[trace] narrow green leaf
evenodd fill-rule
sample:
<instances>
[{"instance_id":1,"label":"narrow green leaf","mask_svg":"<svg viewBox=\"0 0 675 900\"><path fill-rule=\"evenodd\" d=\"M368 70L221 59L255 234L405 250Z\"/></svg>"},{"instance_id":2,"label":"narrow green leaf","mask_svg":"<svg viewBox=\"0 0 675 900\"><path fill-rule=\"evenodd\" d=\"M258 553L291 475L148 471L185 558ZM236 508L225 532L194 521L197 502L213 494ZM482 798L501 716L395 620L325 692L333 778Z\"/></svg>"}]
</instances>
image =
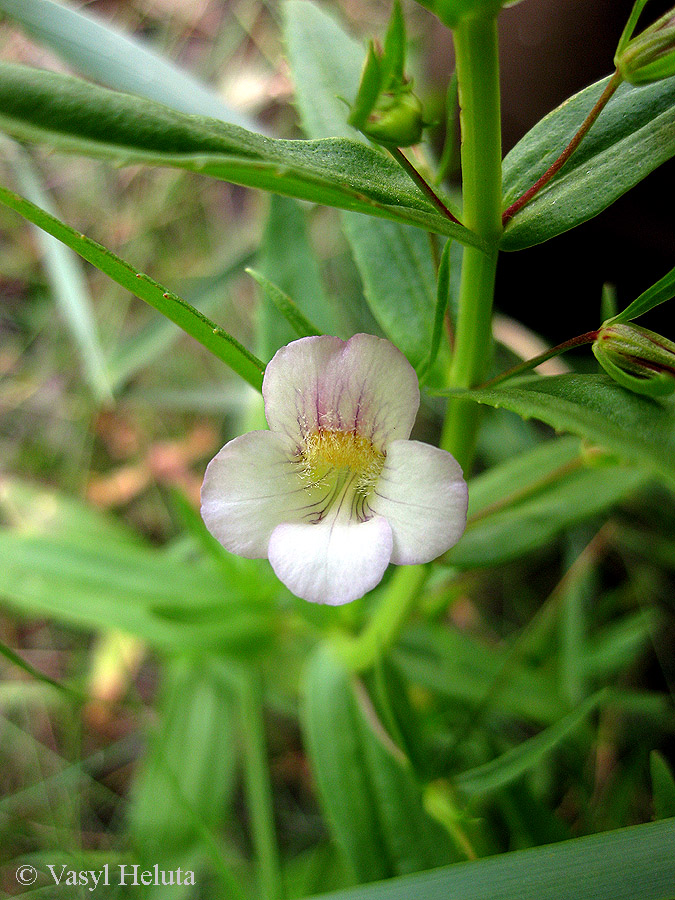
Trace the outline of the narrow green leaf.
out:
<instances>
[{"instance_id":1,"label":"narrow green leaf","mask_svg":"<svg viewBox=\"0 0 675 900\"><path fill-rule=\"evenodd\" d=\"M109 87L149 98L186 113L210 116L256 131L255 123L223 102L217 92L152 50L141 39L126 34L103 22L90 12L85 13L48 0L0 0L0 9L19 23L39 42L49 47L83 74Z\"/></svg>"},{"instance_id":2,"label":"narrow green leaf","mask_svg":"<svg viewBox=\"0 0 675 900\"><path fill-rule=\"evenodd\" d=\"M636 88L624 83L617 90L579 147L560 171L507 225L501 245L504 250L517 250L537 244L574 227L598 214L665 161L675 155L675 78ZM503 173L504 207L508 207L536 182L559 156L577 131L607 84L607 78L578 93L544 118L505 157Z\"/></svg>"},{"instance_id":3,"label":"narrow green leaf","mask_svg":"<svg viewBox=\"0 0 675 900\"><path fill-rule=\"evenodd\" d=\"M163 649L218 647L238 652L264 645L272 629L270 599L275 581L265 566L231 557L231 564L224 578L210 561L197 557L188 562L181 556L143 544L134 533L110 518L50 492L35 492L10 483L3 486L3 509L15 526L0 531L0 595L5 603L24 616L49 616L66 623L90 629L115 628L136 635Z\"/></svg>"},{"instance_id":4,"label":"narrow green leaf","mask_svg":"<svg viewBox=\"0 0 675 900\"><path fill-rule=\"evenodd\" d=\"M278 288L279 287L269 280L265 276L251 268L247 268L246 272L258 283L263 290L265 295L289 323L298 337L303 337L322 334L302 313L290 297Z\"/></svg>"},{"instance_id":5,"label":"narrow green leaf","mask_svg":"<svg viewBox=\"0 0 675 900\"><path fill-rule=\"evenodd\" d=\"M603 693L599 692L582 703L565 717L537 735L519 744L496 759L455 776L453 782L468 797L483 796L510 783L532 769L550 752L574 731L590 713L594 711L603 699Z\"/></svg>"},{"instance_id":6,"label":"narrow green leaf","mask_svg":"<svg viewBox=\"0 0 675 900\"><path fill-rule=\"evenodd\" d=\"M288 0L283 7L284 19L284 35L295 84L295 94L305 133L311 137L349 137L364 143L364 137L347 124L347 109L340 98L350 101L357 96L364 57L364 48L345 33L333 16L317 5L306 0ZM385 158L383 151L375 150L379 157Z\"/></svg>"},{"instance_id":7,"label":"narrow green leaf","mask_svg":"<svg viewBox=\"0 0 675 900\"><path fill-rule=\"evenodd\" d=\"M654 801L655 814L658 819L663 819L675 815L675 780L668 764L662 755L657 751L652 751L650 755L650 768Z\"/></svg>"},{"instance_id":8,"label":"narrow green leaf","mask_svg":"<svg viewBox=\"0 0 675 900\"><path fill-rule=\"evenodd\" d=\"M430 349L428 356L418 371L421 385L432 369L436 360L440 346L445 318L450 296L450 275L452 242L447 240L442 254L437 277L436 302L433 330Z\"/></svg>"},{"instance_id":9,"label":"narrow green leaf","mask_svg":"<svg viewBox=\"0 0 675 900\"><path fill-rule=\"evenodd\" d=\"M557 682L553 674L510 658L508 649L489 645L463 632L447 628L419 626L406 630L391 657L409 680L469 708L483 705L488 694L495 691L495 684L499 683L499 708L507 714L545 725L553 724L566 714L558 695ZM510 674L507 681L501 681L506 665Z\"/></svg>"},{"instance_id":10,"label":"narrow green leaf","mask_svg":"<svg viewBox=\"0 0 675 900\"><path fill-rule=\"evenodd\" d=\"M78 548L97 547L102 543L109 547L126 548L144 546L141 537L120 521L77 498L53 491L15 477L3 476L0 480L0 509L2 521L21 534L58 534L59 540L64 546L73 546Z\"/></svg>"},{"instance_id":11,"label":"narrow green leaf","mask_svg":"<svg viewBox=\"0 0 675 900\"><path fill-rule=\"evenodd\" d=\"M579 375L573 374L547 377L533 376L512 380L507 386L466 391L453 391L452 395L511 410L524 418L540 419L558 430L570 431L660 475L675 484L675 400L671 397L657 401L625 390L606 375Z\"/></svg>"},{"instance_id":12,"label":"narrow green leaf","mask_svg":"<svg viewBox=\"0 0 675 900\"><path fill-rule=\"evenodd\" d=\"M392 223L368 220L351 214L343 214L343 227L363 283L365 297L374 316L383 331L406 355L413 365L418 365L428 355L433 333L436 291L436 277L428 237L416 230ZM356 135L347 123L344 108L334 97L337 93L349 99L356 94L363 55L361 47L341 29L329 14L306 0L293 0L285 4L286 27L285 31L290 63L295 77L297 101L306 133L313 138Z\"/></svg>"},{"instance_id":13,"label":"narrow green leaf","mask_svg":"<svg viewBox=\"0 0 675 900\"><path fill-rule=\"evenodd\" d=\"M560 687L561 695L572 709L590 693L587 688L583 660L588 641L589 619L594 602L598 594L597 559L593 553L585 552L597 533L597 529L577 527L565 536L564 547L564 559L565 575L559 584L557 594L560 607L559 626L558 630Z\"/></svg>"},{"instance_id":14,"label":"narrow green leaf","mask_svg":"<svg viewBox=\"0 0 675 900\"><path fill-rule=\"evenodd\" d=\"M436 755L425 740L422 716L410 698L407 685L398 668L385 656L378 659L368 683L372 682L371 696L377 712L387 732L410 762L415 773L426 780L433 776L433 762Z\"/></svg>"},{"instance_id":15,"label":"narrow green leaf","mask_svg":"<svg viewBox=\"0 0 675 900\"><path fill-rule=\"evenodd\" d=\"M359 880L368 881L388 877L396 873L412 872L438 865L454 856L447 837L422 809L421 792L404 760L400 759L393 744L388 744L367 697L331 648L321 647L312 657L305 675L303 721L307 744L322 803L333 834ZM382 733L377 737L374 727Z\"/></svg>"},{"instance_id":16,"label":"narrow green leaf","mask_svg":"<svg viewBox=\"0 0 675 900\"><path fill-rule=\"evenodd\" d=\"M495 466L469 481L469 498L468 525L462 540L443 557L454 566L469 568L500 564L542 547L571 525L607 510L648 480L648 476L640 470L612 464L586 465L579 439L569 437L548 442Z\"/></svg>"},{"instance_id":17,"label":"narrow green leaf","mask_svg":"<svg viewBox=\"0 0 675 900\"><path fill-rule=\"evenodd\" d=\"M432 231L454 236L459 242L481 247L485 244L476 234L440 216L394 162L370 147L352 140L294 141L272 139L214 119L187 115L143 98L108 90L71 77L23 66L0 63L0 129L21 140L44 143L56 149L109 160L119 165L140 164L176 167L239 184L413 224Z\"/></svg>"},{"instance_id":18,"label":"narrow green leaf","mask_svg":"<svg viewBox=\"0 0 675 900\"><path fill-rule=\"evenodd\" d=\"M552 482L557 482L565 473L578 467L582 451L581 440L572 436L564 436L539 443L527 451L523 451L475 476L470 480L468 519L472 519L513 505L537 493Z\"/></svg>"},{"instance_id":19,"label":"narrow green leaf","mask_svg":"<svg viewBox=\"0 0 675 900\"><path fill-rule=\"evenodd\" d=\"M110 355L108 365L111 381L116 389L127 383L140 370L151 367L160 356L168 351L182 333L181 329L165 317L153 317L135 333L123 341ZM253 251L243 250L213 275L202 277L189 282L181 291L187 302L205 315L210 315L223 308L226 301L228 283L232 277L240 273L253 258Z\"/></svg>"},{"instance_id":20,"label":"narrow green leaf","mask_svg":"<svg viewBox=\"0 0 675 900\"><path fill-rule=\"evenodd\" d=\"M299 312L317 330L306 333L339 334L339 310L335 302L326 297L316 255L311 244L306 210L296 200L272 194L268 217L260 248L254 268L291 299ZM298 334L289 322L283 320L273 302L263 291L258 316L258 341L261 357L268 361L279 348L297 338Z\"/></svg>"},{"instance_id":21,"label":"narrow green leaf","mask_svg":"<svg viewBox=\"0 0 675 900\"><path fill-rule=\"evenodd\" d=\"M154 860L158 852L163 860L182 853L201 837L202 826L212 830L224 817L235 786L236 744L233 738L232 704L219 679L205 661L178 657L170 661L165 671L160 704L158 725L151 739L151 748L135 778L131 791L130 821L131 833L145 860Z\"/></svg>"},{"instance_id":22,"label":"narrow green leaf","mask_svg":"<svg viewBox=\"0 0 675 900\"><path fill-rule=\"evenodd\" d=\"M581 662L583 675L596 681L608 681L616 677L634 663L637 657L650 645L652 637L658 627L659 618L654 611L647 608L631 614L627 614L617 621L605 626L588 641Z\"/></svg>"},{"instance_id":23,"label":"narrow green leaf","mask_svg":"<svg viewBox=\"0 0 675 900\"><path fill-rule=\"evenodd\" d=\"M84 694L82 694L42 673L4 643L0 640L0 655L5 657L13 666L20 669L32 679L54 688L76 702L84 702L86 698Z\"/></svg>"},{"instance_id":24,"label":"narrow green leaf","mask_svg":"<svg viewBox=\"0 0 675 900\"><path fill-rule=\"evenodd\" d=\"M60 242L39 228L35 228L36 237L44 255L44 264L49 280L53 296L81 358L83 372L93 394L99 402L108 403L112 402L112 384L98 332L91 295L77 257ZM27 152L18 145L3 138L0 144L16 178L19 188L29 200L54 216L57 212L36 168Z\"/></svg>"},{"instance_id":25,"label":"narrow green leaf","mask_svg":"<svg viewBox=\"0 0 675 900\"><path fill-rule=\"evenodd\" d=\"M628 322L633 320L675 296L675 267L657 282L645 291L620 313L612 318L610 322L615 323Z\"/></svg>"},{"instance_id":26,"label":"narrow green leaf","mask_svg":"<svg viewBox=\"0 0 675 900\"><path fill-rule=\"evenodd\" d=\"M174 657L166 664L159 708L159 722L150 737L149 751L135 770L128 815L131 837L145 869L157 864L164 870L202 868L204 856L209 857L224 894L234 900L243 900L245 895L229 868L213 835L226 816L235 785L236 743L233 735L231 702L217 673L204 660ZM148 895L153 900L161 900L167 887L151 885Z\"/></svg>"},{"instance_id":27,"label":"narrow green leaf","mask_svg":"<svg viewBox=\"0 0 675 900\"><path fill-rule=\"evenodd\" d=\"M246 671L241 680L239 694L239 715L244 755L243 764L246 786L247 806L258 872L259 896L268 900L283 900L283 886L281 876L279 851L276 838L270 768L267 757L267 747L265 735L262 679L256 670Z\"/></svg>"},{"instance_id":28,"label":"narrow green leaf","mask_svg":"<svg viewBox=\"0 0 675 900\"><path fill-rule=\"evenodd\" d=\"M465 863L461 863L423 874L321 895L321 900L411 900L418 897L427 900L447 900L451 898L466 900L578 900L672 900L675 881L675 819L671 818L549 845Z\"/></svg>"},{"instance_id":29,"label":"narrow green leaf","mask_svg":"<svg viewBox=\"0 0 675 900\"><path fill-rule=\"evenodd\" d=\"M230 335L176 295L168 291L148 276L138 272L129 264L105 248L61 222L27 200L0 186L0 201L69 247L140 299L144 300L181 328L229 366L257 390L261 389L264 365Z\"/></svg>"}]
</instances>

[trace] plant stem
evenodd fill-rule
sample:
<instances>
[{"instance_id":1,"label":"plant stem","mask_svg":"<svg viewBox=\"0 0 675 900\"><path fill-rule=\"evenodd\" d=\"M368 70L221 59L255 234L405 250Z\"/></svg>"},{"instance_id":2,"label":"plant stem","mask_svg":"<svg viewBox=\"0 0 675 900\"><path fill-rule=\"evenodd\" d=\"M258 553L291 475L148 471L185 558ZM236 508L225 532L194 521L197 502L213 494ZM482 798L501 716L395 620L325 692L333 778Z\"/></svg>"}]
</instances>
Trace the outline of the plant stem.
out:
<instances>
[{"instance_id":1,"label":"plant stem","mask_svg":"<svg viewBox=\"0 0 675 900\"><path fill-rule=\"evenodd\" d=\"M389 583L385 595L381 600L377 609L359 636L351 640L345 640L340 647L347 664L353 671L363 671L369 669L396 640L416 602L419 593L427 576L427 569L425 565L398 566Z\"/></svg>"},{"instance_id":2,"label":"plant stem","mask_svg":"<svg viewBox=\"0 0 675 900\"><path fill-rule=\"evenodd\" d=\"M259 677L253 672L246 672L241 679L240 696L241 725L244 745L244 764L248 807L251 820L252 835L259 871L259 895L262 900L281 900L284 894L282 883L278 849L276 839L263 719L262 687Z\"/></svg>"},{"instance_id":3,"label":"plant stem","mask_svg":"<svg viewBox=\"0 0 675 900\"><path fill-rule=\"evenodd\" d=\"M462 20L454 31L460 110L464 224L484 239L491 249L488 253L469 247L464 249L454 350L449 376L450 387L469 388L483 379L489 358L492 337L491 322L498 243L501 233L501 138L498 46L496 17ZM454 454L465 471L469 468L474 452L479 413L477 405L467 401L451 400L440 445Z\"/></svg>"},{"instance_id":4,"label":"plant stem","mask_svg":"<svg viewBox=\"0 0 675 900\"><path fill-rule=\"evenodd\" d=\"M485 388L492 387L510 378L535 368L550 359L562 354L569 349L591 343L595 341L598 335L598 330L588 332L564 342L530 359L520 363L480 385L480 389Z\"/></svg>"},{"instance_id":5,"label":"plant stem","mask_svg":"<svg viewBox=\"0 0 675 900\"><path fill-rule=\"evenodd\" d=\"M390 146L389 151L393 157L409 175L414 182L423 192L437 209L447 218L454 223L460 225L462 224L453 214L412 163L399 148L391 148Z\"/></svg>"},{"instance_id":6,"label":"plant stem","mask_svg":"<svg viewBox=\"0 0 675 900\"><path fill-rule=\"evenodd\" d=\"M557 174L577 148L623 79L619 72L615 71L598 100L577 132L558 158L542 176L503 213L502 221L504 225L522 208Z\"/></svg>"}]
</instances>

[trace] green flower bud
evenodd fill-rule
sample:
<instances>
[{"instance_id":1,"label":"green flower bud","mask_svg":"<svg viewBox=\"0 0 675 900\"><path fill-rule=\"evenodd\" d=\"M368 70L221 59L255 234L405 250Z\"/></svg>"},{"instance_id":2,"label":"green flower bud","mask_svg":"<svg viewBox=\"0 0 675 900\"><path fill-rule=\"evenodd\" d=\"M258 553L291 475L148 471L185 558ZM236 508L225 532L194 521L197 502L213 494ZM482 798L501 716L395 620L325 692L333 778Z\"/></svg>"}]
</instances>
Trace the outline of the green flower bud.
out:
<instances>
[{"instance_id":1,"label":"green flower bud","mask_svg":"<svg viewBox=\"0 0 675 900\"><path fill-rule=\"evenodd\" d=\"M412 93L412 83L404 75L406 47L405 25L398 0L393 8L383 50L371 42L362 73L358 92L350 111L349 124L361 131L372 141L392 147L405 147L419 142L425 125L421 101Z\"/></svg>"},{"instance_id":2,"label":"green flower bud","mask_svg":"<svg viewBox=\"0 0 675 900\"><path fill-rule=\"evenodd\" d=\"M623 79L635 85L650 83L675 75L675 6L636 37L631 38L632 31L647 0L637 0L632 15L619 43L614 62Z\"/></svg>"},{"instance_id":3,"label":"green flower bud","mask_svg":"<svg viewBox=\"0 0 675 900\"><path fill-rule=\"evenodd\" d=\"M654 332L636 325L620 323L602 325L592 348L593 352L603 369L619 384L634 392L654 397L667 395L675 391L675 344Z\"/></svg>"},{"instance_id":4,"label":"green flower bud","mask_svg":"<svg viewBox=\"0 0 675 900\"><path fill-rule=\"evenodd\" d=\"M402 147L419 143L424 125L422 103L411 91L402 90L396 93L383 93L379 95L375 104L361 130L367 137L378 143Z\"/></svg>"}]
</instances>

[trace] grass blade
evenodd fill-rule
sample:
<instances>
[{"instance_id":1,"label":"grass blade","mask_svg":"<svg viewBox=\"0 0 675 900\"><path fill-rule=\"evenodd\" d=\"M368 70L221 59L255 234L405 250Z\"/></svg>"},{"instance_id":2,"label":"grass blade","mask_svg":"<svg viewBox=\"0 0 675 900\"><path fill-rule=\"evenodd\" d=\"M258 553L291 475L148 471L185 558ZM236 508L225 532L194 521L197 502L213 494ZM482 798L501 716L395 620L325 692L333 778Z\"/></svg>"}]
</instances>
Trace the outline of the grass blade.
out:
<instances>
[{"instance_id":1,"label":"grass blade","mask_svg":"<svg viewBox=\"0 0 675 900\"><path fill-rule=\"evenodd\" d=\"M148 276L135 270L131 265L95 242L71 228L27 200L0 186L0 201L48 233L57 238L133 294L148 303L177 325L230 367L257 390L261 390L264 365L234 338L178 296L168 291Z\"/></svg>"},{"instance_id":2,"label":"grass blade","mask_svg":"<svg viewBox=\"0 0 675 900\"><path fill-rule=\"evenodd\" d=\"M320 900L411 900L418 897L427 900L487 900L640 900L672 900L675 889L675 818L664 820L466 863L461 863L422 874L322 895Z\"/></svg>"},{"instance_id":3,"label":"grass blade","mask_svg":"<svg viewBox=\"0 0 675 900\"><path fill-rule=\"evenodd\" d=\"M182 112L211 116L256 131L261 129L249 118L242 115L222 101L216 92L191 75L151 50L140 40L103 23L90 13L85 14L50 0L0 0L0 9L19 23L39 42L50 47L61 57L87 76L117 90L125 91L156 100Z\"/></svg>"},{"instance_id":4,"label":"grass blade","mask_svg":"<svg viewBox=\"0 0 675 900\"><path fill-rule=\"evenodd\" d=\"M92 300L84 274L76 256L60 242L39 228L34 228L36 237L43 254L44 267L49 281L52 294L80 356L84 376L98 402L109 404L112 400L112 388L103 351L98 336ZM3 138L0 145L8 160L20 189L30 200L53 215L57 212L28 153L15 143Z\"/></svg>"},{"instance_id":5,"label":"grass blade","mask_svg":"<svg viewBox=\"0 0 675 900\"><path fill-rule=\"evenodd\" d=\"M491 791L496 790L517 779L539 763L542 758L577 728L580 723L596 708L604 696L603 692L598 692L558 722L537 735L521 743L495 759L461 774L454 779L454 783L468 796L483 796Z\"/></svg>"}]
</instances>

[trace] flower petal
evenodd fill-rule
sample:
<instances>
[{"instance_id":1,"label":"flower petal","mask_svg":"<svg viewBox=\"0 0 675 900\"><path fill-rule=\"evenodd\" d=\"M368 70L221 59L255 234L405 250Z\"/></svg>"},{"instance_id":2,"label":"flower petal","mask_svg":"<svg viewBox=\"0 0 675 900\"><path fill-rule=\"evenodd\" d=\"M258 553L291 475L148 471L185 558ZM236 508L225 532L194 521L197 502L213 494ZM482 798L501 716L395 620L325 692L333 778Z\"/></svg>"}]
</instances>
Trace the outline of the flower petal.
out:
<instances>
[{"instance_id":1,"label":"flower petal","mask_svg":"<svg viewBox=\"0 0 675 900\"><path fill-rule=\"evenodd\" d=\"M392 531L386 520L377 516L359 524L337 521L333 516L319 524L281 524L273 531L269 544L269 560L277 576L297 596L308 601L333 605L341 605L361 597L379 583L389 562L392 551Z\"/></svg>"},{"instance_id":2,"label":"flower petal","mask_svg":"<svg viewBox=\"0 0 675 900\"><path fill-rule=\"evenodd\" d=\"M270 535L280 522L300 520L302 507L307 501L307 494L298 472L298 465L292 458L292 445L283 436L266 431L254 431L236 438L225 445L208 465L203 484L201 515L208 529L228 551L250 558L266 557Z\"/></svg>"},{"instance_id":3,"label":"flower petal","mask_svg":"<svg viewBox=\"0 0 675 900\"><path fill-rule=\"evenodd\" d=\"M323 428L357 433L369 439L380 450L390 441L409 437L419 405L419 388L416 373L401 352L388 341L368 334L357 334L346 342L331 336L306 337L293 342L278 351L266 369L263 385L266 417L271 430L283 432L300 444L305 436Z\"/></svg>"},{"instance_id":4,"label":"flower petal","mask_svg":"<svg viewBox=\"0 0 675 900\"><path fill-rule=\"evenodd\" d=\"M387 459L368 504L372 512L385 517L391 526L393 537L393 551L391 561L396 564L417 564L431 561L456 543L465 530L468 499L468 490L459 465L450 453L419 441L394 441L387 448Z\"/></svg>"}]
</instances>

